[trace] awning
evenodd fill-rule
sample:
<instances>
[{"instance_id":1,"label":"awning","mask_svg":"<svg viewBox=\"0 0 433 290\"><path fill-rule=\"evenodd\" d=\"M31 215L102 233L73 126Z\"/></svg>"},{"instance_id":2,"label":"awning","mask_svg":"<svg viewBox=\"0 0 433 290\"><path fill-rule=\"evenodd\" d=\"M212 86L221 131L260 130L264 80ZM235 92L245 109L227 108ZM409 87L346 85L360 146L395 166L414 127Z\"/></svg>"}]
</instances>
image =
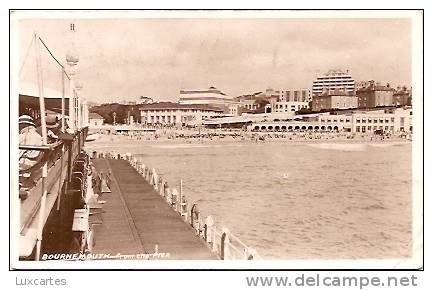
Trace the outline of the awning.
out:
<instances>
[{"instance_id":1,"label":"awning","mask_svg":"<svg viewBox=\"0 0 433 290\"><path fill-rule=\"evenodd\" d=\"M21 110L25 108L30 108L34 110L39 110L39 97L34 96L22 95L20 93L19 98L19 106L20 110ZM62 101L61 97L59 98L51 98L45 97L45 109L53 111L57 113L61 113L62 111ZM69 98L65 98L65 115L68 115L69 109Z\"/></svg>"},{"instance_id":2,"label":"awning","mask_svg":"<svg viewBox=\"0 0 433 290\"><path fill-rule=\"evenodd\" d=\"M26 108L30 108L34 110L39 110L39 92L37 84L26 82L22 82L24 83L20 83L19 92L19 104L20 110ZM61 113L62 103L62 97L63 93L62 90L55 89L48 87L44 87L44 92L45 106L46 110L50 110L57 113ZM67 89L64 94L65 106L65 114L68 114L69 104L69 92Z\"/></svg>"}]
</instances>

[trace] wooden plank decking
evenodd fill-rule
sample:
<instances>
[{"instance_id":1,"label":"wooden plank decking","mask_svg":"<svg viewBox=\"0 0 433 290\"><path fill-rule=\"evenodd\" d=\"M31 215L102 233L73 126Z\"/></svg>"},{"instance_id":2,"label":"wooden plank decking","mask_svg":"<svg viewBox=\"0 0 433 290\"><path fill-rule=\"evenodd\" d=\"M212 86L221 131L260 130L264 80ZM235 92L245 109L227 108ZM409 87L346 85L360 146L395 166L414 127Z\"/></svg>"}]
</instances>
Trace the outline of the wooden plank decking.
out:
<instances>
[{"instance_id":1,"label":"wooden plank decking","mask_svg":"<svg viewBox=\"0 0 433 290\"><path fill-rule=\"evenodd\" d=\"M139 173L125 160L105 159L93 159L96 170L106 172L111 171L111 193L106 193L100 198L107 202L103 205L102 224L95 226L95 235L96 243L93 252L99 254L119 254L154 253L157 244L159 253L169 253L171 259L188 259L192 260L209 259L219 259L216 255L212 253L203 240L198 238L192 228L182 220L179 214L175 212Z\"/></svg>"}]
</instances>

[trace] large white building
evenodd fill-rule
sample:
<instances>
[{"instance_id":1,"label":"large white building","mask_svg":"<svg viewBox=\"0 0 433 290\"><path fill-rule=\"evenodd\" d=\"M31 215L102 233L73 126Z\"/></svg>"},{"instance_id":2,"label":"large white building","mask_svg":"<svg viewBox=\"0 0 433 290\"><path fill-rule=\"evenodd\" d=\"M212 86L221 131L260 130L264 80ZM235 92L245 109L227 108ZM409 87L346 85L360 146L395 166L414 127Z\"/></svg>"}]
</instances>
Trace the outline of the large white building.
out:
<instances>
[{"instance_id":1,"label":"large white building","mask_svg":"<svg viewBox=\"0 0 433 290\"><path fill-rule=\"evenodd\" d=\"M348 71L344 72L340 70L330 70L325 74L317 77L317 78L313 83L312 88L312 92L313 96L321 94L325 89L330 90L345 90L349 93L354 93L355 89L355 80L349 75Z\"/></svg>"},{"instance_id":2,"label":"large white building","mask_svg":"<svg viewBox=\"0 0 433 290\"><path fill-rule=\"evenodd\" d=\"M179 104L192 105L207 105L217 107L223 110L224 114L236 115L237 111L238 104L232 98L228 96L217 88L211 86L206 89L202 89L180 90L179 97Z\"/></svg>"},{"instance_id":3,"label":"large white building","mask_svg":"<svg viewBox=\"0 0 433 290\"><path fill-rule=\"evenodd\" d=\"M254 122L249 126L250 130L263 131L291 131L295 130L306 131L341 131L357 133L368 133L372 134L378 131L387 132L397 134L401 132L412 133L412 108L398 108L396 109L362 111L355 111L339 114L322 113L307 115L297 115L292 117L289 121L269 122L265 123L261 122ZM311 116L307 122L304 117Z\"/></svg>"},{"instance_id":4,"label":"large white building","mask_svg":"<svg viewBox=\"0 0 433 290\"><path fill-rule=\"evenodd\" d=\"M271 113L285 113L294 114L298 111L302 109L308 109L309 105L309 103L308 102L304 102L298 101L297 102L293 101L279 101L277 102L271 102L270 107L271 105Z\"/></svg>"},{"instance_id":5,"label":"large white building","mask_svg":"<svg viewBox=\"0 0 433 290\"><path fill-rule=\"evenodd\" d=\"M223 110L217 107L199 104L183 104L167 102L162 102L158 103L147 104L140 107L141 123L148 125L173 125L180 126L191 125L189 126L201 125L203 121L212 117L222 115Z\"/></svg>"}]
</instances>

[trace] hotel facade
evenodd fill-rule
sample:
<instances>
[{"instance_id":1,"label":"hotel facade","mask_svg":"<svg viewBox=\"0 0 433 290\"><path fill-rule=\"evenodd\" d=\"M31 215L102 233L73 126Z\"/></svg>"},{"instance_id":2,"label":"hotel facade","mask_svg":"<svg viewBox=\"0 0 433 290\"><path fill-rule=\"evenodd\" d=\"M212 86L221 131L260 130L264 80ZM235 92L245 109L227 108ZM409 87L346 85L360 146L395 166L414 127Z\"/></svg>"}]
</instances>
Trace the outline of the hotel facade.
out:
<instances>
[{"instance_id":1,"label":"hotel facade","mask_svg":"<svg viewBox=\"0 0 433 290\"><path fill-rule=\"evenodd\" d=\"M221 115L223 114L223 110L217 107L209 106L210 105L192 104L193 105L167 102L163 102L159 103L154 103L145 105L140 108L141 123L147 125L183 126L194 126L201 125L203 121L212 117Z\"/></svg>"},{"instance_id":2,"label":"hotel facade","mask_svg":"<svg viewBox=\"0 0 433 290\"><path fill-rule=\"evenodd\" d=\"M355 93L355 80L349 75L348 71L344 72L340 70L329 70L326 74L319 76L313 81L312 88L312 95L321 95L324 89L333 90L342 90L346 89L350 93Z\"/></svg>"}]
</instances>

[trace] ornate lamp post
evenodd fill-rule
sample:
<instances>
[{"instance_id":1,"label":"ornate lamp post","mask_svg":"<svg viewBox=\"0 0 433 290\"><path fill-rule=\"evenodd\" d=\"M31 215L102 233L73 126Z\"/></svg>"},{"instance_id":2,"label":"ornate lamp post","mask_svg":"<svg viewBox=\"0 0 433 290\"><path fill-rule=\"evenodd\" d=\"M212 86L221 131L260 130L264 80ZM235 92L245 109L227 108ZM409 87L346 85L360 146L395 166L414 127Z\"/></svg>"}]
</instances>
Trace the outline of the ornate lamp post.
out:
<instances>
[{"instance_id":1,"label":"ornate lamp post","mask_svg":"<svg viewBox=\"0 0 433 290\"><path fill-rule=\"evenodd\" d=\"M78 119L77 121L78 129L81 129L83 126L82 105L81 94L82 86L81 82L77 81L76 80L75 87L77 98L77 113Z\"/></svg>"},{"instance_id":2,"label":"ornate lamp post","mask_svg":"<svg viewBox=\"0 0 433 290\"><path fill-rule=\"evenodd\" d=\"M76 122L76 105L75 88L75 84L74 80L75 76L75 68L78 63L79 59L78 55L73 47L72 49L68 51L66 57L66 61L68 65L68 74L70 78L69 87L69 121L71 128L75 133L77 129Z\"/></svg>"},{"instance_id":3,"label":"ornate lamp post","mask_svg":"<svg viewBox=\"0 0 433 290\"><path fill-rule=\"evenodd\" d=\"M79 57L74 45L74 39L75 27L74 23L70 23L70 27L71 47L66 55L66 60L68 67L68 73L70 78L69 87L69 122L72 130L76 133L77 127L77 99L75 95L75 85L74 81L75 75L75 68L79 61Z\"/></svg>"}]
</instances>

